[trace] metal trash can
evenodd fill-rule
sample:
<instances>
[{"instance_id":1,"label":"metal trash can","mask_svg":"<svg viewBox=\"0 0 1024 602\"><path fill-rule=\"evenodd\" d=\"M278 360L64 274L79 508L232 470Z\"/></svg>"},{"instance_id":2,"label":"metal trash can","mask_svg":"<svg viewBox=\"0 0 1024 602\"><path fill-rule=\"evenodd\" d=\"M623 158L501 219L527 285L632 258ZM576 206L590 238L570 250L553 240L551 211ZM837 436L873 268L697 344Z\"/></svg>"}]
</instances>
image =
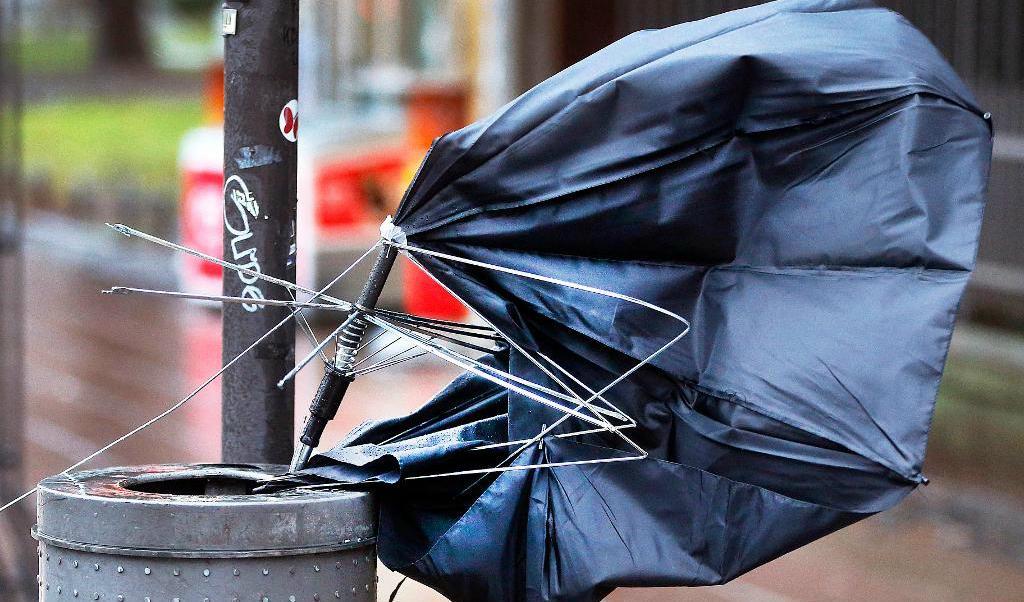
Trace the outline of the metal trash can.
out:
<instances>
[{"instance_id":1,"label":"metal trash can","mask_svg":"<svg viewBox=\"0 0 1024 602\"><path fill-rule=\"evenodd\" d=\"M159 465L113 468L52 476L38 484L37 523L32 532L38 541L40 600L131 602L253 601L272 602L348 600L367 601L376 599L376 511L370 493L308 490L253 495L252 490L259 480L286 471L282 465Z\"/></svg>"}]
</instances>

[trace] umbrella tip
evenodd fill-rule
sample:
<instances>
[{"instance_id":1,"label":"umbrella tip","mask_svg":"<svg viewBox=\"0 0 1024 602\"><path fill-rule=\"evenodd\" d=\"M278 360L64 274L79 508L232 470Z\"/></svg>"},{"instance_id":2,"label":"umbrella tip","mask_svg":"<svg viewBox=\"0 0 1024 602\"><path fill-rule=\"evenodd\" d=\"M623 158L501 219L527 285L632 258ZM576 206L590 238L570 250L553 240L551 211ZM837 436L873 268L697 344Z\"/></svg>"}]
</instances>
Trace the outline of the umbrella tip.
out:
<instances>
[{"instance_id":1,"label":"umbrella tip","mask_svg":"<svg viewBox=\"0 0 1024 602\"><path fill-rule=\"evenodd\" d=\"M105 225L111 228L117 232L127 237L131 237L131 232L129 228L122 224L116 224L106 223Z\"/></svg>"}]
</instances>

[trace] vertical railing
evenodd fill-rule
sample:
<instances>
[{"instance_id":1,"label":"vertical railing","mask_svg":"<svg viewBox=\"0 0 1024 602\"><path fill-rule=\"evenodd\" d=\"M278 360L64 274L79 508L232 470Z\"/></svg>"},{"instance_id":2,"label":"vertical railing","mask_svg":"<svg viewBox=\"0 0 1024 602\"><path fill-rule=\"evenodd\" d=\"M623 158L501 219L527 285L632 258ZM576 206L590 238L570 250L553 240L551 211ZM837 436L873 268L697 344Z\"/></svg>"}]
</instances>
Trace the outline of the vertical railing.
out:
<instances>
[{"instance_id":1,"label":"vertical railing","mask_svg":"<svg viewBox=\"0 0 1024 602\"><path fill-rule=\"evenodd\" d=\"M296 138L298 127L298 0L253 0L225 2L223 10L225 45L224 194L224 258L249 269L289 281L295 280L296 238ZM222 385L222 457L225 462L255 462L288 463L293 452L294 389L291 384L279 389L276 385L294 364L294 322L287 323L225 375ZM286 308L259 305L263 298L288 298L287 290L226 269L223 282L224 294L251 298L251 304L225 304L223 312L223 358L229 360L289 314Z\"/></svg>"}]
</instances>

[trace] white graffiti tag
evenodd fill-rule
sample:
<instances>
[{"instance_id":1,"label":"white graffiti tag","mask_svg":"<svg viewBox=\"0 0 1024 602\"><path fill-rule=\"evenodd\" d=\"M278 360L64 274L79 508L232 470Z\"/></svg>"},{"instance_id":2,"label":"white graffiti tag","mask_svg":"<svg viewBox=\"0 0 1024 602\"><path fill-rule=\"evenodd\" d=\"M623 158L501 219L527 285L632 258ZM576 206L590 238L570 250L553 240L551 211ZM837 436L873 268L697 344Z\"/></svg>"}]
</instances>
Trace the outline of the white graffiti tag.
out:
<instances>
[{"instance_id":1,"label":"white graffiti tag","mask_svg":"<svg viewBox=\"0 0 1024 602\"><path fill-rule=\"evenodd\" d=\"M257 255L257 250L253 247L246 248L243 243L253 237L250 219L259 217L259 205L240 176L232 175L225 183L224 191L225 201L224 223L227 230L231 235L231 250L233 262L253 272L262 273ZM259 301L265 299L264 293L256 284L260 279L255 276L236 272L244 287L240 296ZM250 304L246 303L241 305L247 312L255 312L264 305L256 303ZM231 211L232 205L236 211Z\"/></svg>"}]
</instances>

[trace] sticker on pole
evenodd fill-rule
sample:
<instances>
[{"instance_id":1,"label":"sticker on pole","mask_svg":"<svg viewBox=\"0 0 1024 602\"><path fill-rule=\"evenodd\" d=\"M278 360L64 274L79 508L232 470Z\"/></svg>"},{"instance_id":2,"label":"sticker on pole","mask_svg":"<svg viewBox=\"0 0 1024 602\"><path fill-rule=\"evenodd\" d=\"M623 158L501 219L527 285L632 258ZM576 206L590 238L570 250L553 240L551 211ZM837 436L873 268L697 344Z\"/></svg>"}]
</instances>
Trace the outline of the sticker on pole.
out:
<instances>
[{"instance_id":1,"label":"sticker on pole","mask_svg":"<svg viewBox=\"0 0 1024 602\"><path fill-rule=\"evenodd\" d=\"M279 117L279 127L284 137L291 142L295 142L297 137L298 120L297 107L297 100L293 99L284 106Z\"/></svg>"}]
</instances>

